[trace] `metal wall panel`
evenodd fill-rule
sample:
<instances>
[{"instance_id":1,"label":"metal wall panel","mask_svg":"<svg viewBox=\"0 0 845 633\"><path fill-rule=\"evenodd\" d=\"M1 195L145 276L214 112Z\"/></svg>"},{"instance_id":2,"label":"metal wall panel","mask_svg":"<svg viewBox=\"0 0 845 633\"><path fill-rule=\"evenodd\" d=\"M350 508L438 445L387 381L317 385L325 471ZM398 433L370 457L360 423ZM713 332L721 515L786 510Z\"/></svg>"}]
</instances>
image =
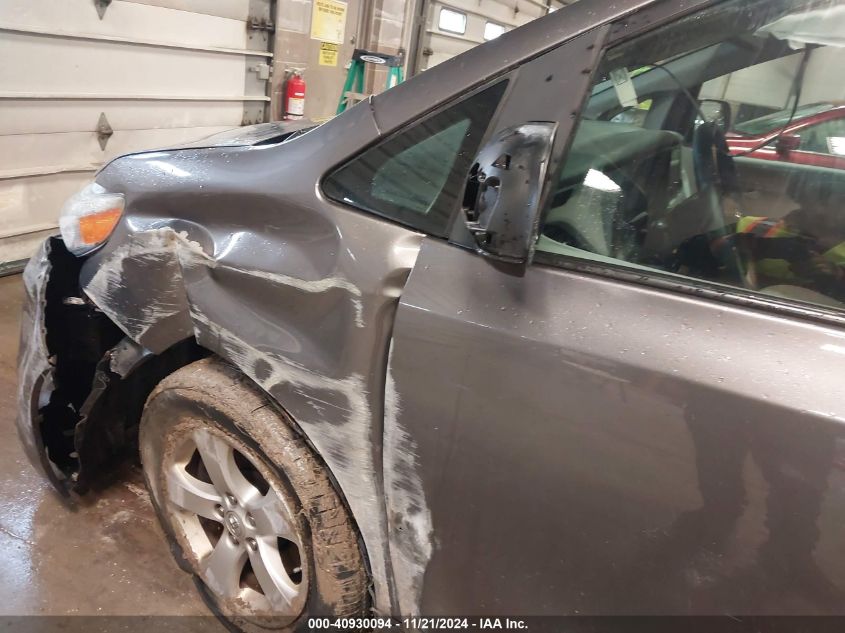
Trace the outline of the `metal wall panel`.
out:
<instances>
[{"instance_id":1,"label":"metal wall panel","mask_svg":"<svg viewBox=\"0 0 845 633\"><path fill-rule=\"evenodd\" d=\"M269 12L273 0L113 0L100 16L93 0L3 0L0 4L0 148L0 264L26 258L40 239L55 227L62 202L89 179L100 165L119 154L191 141L248 122L264 120L268 83L257 72L271 61L272 34L249 28L250 17ZM96 128L103 112L114 132L101 149Z\"/></svg>"}]
</instances>

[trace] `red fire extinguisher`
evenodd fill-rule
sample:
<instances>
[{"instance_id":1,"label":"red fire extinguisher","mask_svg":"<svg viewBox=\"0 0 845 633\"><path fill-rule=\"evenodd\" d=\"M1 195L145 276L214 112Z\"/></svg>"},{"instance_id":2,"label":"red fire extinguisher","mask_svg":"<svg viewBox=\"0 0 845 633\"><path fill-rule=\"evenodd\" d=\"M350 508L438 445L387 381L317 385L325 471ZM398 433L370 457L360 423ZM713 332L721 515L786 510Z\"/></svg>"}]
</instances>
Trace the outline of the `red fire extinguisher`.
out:
<instances>
[{"instance_id":1,"label":"red fire extinguisher","mask_svg":"<svg viewBox=\"0 0 845 633\"><path fill-rule=\"evenodd\" d=\"M303 118L304 112L306 88L306 84L302 77L301 72L297 70L293 72L286 82L283 104L284 119L289 120L294 120Z\"/></svg>"}]
</instances>

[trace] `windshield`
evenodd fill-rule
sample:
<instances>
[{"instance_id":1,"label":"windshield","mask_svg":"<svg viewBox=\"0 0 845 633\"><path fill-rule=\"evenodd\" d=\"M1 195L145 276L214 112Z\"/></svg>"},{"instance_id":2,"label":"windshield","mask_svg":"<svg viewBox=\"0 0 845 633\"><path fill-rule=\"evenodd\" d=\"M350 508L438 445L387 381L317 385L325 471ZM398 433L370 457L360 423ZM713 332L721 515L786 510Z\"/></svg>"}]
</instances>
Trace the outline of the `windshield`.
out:
<instances>
[{"instance_id":1,"label":"windshield","mask_svg":"<svg viewBox=\"0 0 845 633\"><path fill-rule=\"evenodd\" d=\"M792 113L792 109L790 108L747 121L735 126L735 131L744 134L754 136L764 135L780 129L789 123ZM793 121L798 121L803 118L816 115L827 111L835 107L829 103L818 103L799 107L792 118Z\"/></svg>"}]
</instances>

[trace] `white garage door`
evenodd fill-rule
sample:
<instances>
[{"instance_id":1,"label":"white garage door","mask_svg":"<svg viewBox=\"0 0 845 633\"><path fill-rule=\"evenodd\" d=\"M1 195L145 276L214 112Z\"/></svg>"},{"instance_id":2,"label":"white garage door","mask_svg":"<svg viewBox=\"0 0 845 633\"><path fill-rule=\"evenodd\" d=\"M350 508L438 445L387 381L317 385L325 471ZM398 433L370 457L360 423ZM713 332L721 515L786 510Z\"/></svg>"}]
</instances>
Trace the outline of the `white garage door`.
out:
<instances>
[{"instance_id":1,"label":"white garage door","mask_svg":"<svg viewBox=\"0 0 845 633\"><path fill-rule=\"evenodd\" d=\"M417 70L424 70L442 62L486 41L568 4L572 4L574 0L490 0L428 0L424 10L425 20L423 33L419 40L420 49L417 54Z\"/></svg>"},{"instance_id":2,"label":"white garage door","mask_svg":"<svg viewBox=\"0 0 845 633\"><path fill-rule=\"evenodd\" d=\"M263 120L267 101L265 65L269 63L269 36L265 26L270 14L271 0L1 0L0 9L0 271L28 257L37 243L57 227L57 214L64 199L88 181L103 163L121 153L188 142L234 126Z\"/></svg>"}]
</instances>

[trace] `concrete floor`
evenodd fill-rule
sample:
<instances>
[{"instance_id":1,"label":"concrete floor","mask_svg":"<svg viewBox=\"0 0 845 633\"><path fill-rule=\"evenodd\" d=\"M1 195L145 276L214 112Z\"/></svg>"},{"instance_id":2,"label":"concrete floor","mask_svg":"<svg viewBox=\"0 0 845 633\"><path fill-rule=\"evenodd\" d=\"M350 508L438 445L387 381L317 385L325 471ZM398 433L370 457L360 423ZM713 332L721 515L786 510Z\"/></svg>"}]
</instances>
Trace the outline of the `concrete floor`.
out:
<instances>
[{"instance_id":1,"label":"concrete floor","mask_svg":"<svg viewBox=\"0 0 845 633\"><path fill-rule=\"evenodd\" d=\"M16 362L20 309L23 291L21 276L0 277L0 616L25 615L135 615L205 616L209 613L199 597L189 576L179 570L173 561L157 522L139 471L130 467L125 478L102 493L84 498L75 510L69 509L29 464L19 444L14 422L16 407ZM191 619L180 619L175 629L225 630L214 619L202 618L201 623Z\"/></svg>"}]
</instances>

